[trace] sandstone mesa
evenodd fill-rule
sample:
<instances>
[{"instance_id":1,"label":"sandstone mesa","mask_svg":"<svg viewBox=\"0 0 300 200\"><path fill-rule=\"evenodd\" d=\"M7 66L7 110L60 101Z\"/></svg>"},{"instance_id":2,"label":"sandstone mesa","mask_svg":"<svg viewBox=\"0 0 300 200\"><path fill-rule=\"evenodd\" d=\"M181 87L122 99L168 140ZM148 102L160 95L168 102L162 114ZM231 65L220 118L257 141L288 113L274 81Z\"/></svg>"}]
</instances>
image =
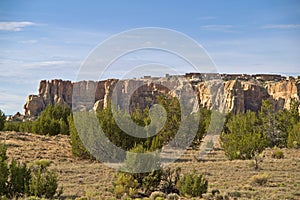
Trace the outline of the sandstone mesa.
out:
<instances>
[{"instance_id":1,"label":"sandstone mesa","mask_svg":"<svg viewBox=\"0 0 300 200\"><path fill-rule=\"evenodd\" d=\"M235 112L233 113L243 112L247 110L258 111L260 108L262 100L267 99L271 99L275 104L276 110L285 108L289 108L291 99L300 99L300 77L285 77L280 75L266 74L246 75L248 74L227 74L205 73L188 73L181 76L173 76L166 74L166 77L153 77L147 76L137 79L136 78L124 80L112 79L97 81L84 81L74 82L62 80L53 80L47 81L43 79L40 83L37 95L29 95L24 106L26 117L36 117L48 105L54 105L58 104L70 107L79 106L78 109L90 110L92 109L96 110L105 108L115 88L119 101L128 101L129 88L138 88L130 97L131 106L134 107L144 108L153 104L157 96L163 94L179 94L180 90L185 90L185 84L178 82L178 78L183 78L192 85L198 99L199 104L207 108L212 109L216 106L220 109L226 112ZM79 96L89 98L84 100L81 105L73 105L71 101Z\"/></svg>"}]
</instances>

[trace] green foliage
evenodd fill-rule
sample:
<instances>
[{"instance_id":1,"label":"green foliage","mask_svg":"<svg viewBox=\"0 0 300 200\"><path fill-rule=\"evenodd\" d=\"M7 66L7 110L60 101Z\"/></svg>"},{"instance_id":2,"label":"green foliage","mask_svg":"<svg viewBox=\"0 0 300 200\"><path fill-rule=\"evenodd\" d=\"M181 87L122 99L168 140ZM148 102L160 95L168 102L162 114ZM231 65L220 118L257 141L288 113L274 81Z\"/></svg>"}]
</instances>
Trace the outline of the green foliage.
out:
<instances>
[{"instance_id":1,"label":"green foliage","mask_svg":"<svg viewBox=\"0 0 300 200\"><path fill-rule=\"evenodd\" d=\"M268 144L268 146L272 147L275 146L284 146L285 144L286 138L286 134L279 129L278 121L276 118L275 106L271 100L267 99L268 100L263 100L262 103L261 109L259 112L260 132L264 134L267 138Z\"/></svg>"},{"instance_id":2,"label":"green foliage","mask_svg":"<svg viewBox=\"0 0 300 200\"><path fill-rule=\"evenodd\" d=\"M272 153L272 158L281 159L285 158L284 157L284 153L282 152L283 151L277 148L274 148L273 152Z\"/></svg>"},{"instance_id":3,"label":"green foliage","mask_svg":"<svg viewBox=\"0 0 300 200\"><path fill-rule=\"evenodd\" d=\"M6 118L5 120L5 115L0 109L0 131L3 130L5 122Z\"/></svg>"},{"instance_id":4,"label":"green foliage","mask_svg":"<svg viewBox=\"0 0 300 200\"><path fill-rule=\"evenodd\" d=\"M208 188L208 182L201 174L197 174L194 172L192 173L186 174L182 177L180 179L178 183L178 187L180 194L185 196L192 197L202 197L202 194L206 193Z\"/></svg>"},{"instance_id":5,"label":"green foliage","mask_svg":"<svg viewBox=\"0 0 300 200\"><path fill-rule=\"evenodd\" d=\"M56 193L58 186L58 182L57 184L58 179L56 173L53 172L48 170L48 166L50 165L50 162L46 160L42 160L42 161L35 161L31 167L32 175L31 173L32 178L30 179L29 188L29 193L32 195L39 197L53 198Z\"/></svg>"},{"instance_id":6,"label":"green foliage","mask_svg":"<svg viewBox=\"0 0 300 200\"><path fill-rule=\"evenodd\" d=\"M49 105L42 112L38 118L37 121L35 121L32 129L34 133L42 134L44 135L48 134L50 135L65 134L69 134L68 116L70 115L71 111L69 108L63 106L57 105L53 106Z\"/></svg>"},{"instance_id":7,"label":"green foliage","mask_svg":"<svg viewBox=\"0 0 300 200\"><path fill-rule=\"evenodd\" d=\"M5 122L4 129L5 131L9 131L24 132L33 132L33 128L34 122L30 121L21 122L19 121L7 121L9 122Z\"/></svg>"},{"instance_id":8,"label":"green foliage","mask_svg":"<svg viewBox=\"0 0 300 200\"><path fill-rule=\"evenodd\" d=\"M0 157L1 161L6 161L8 158L6 154L7 152L7 147L4 143L0 143Z\"/></svg>"},{"instance_id":9,"label":"green foliage","mask_svg":"<svg viewBox=\"0 0 300 200\"><path fill-rule=\"evenodd\" d=\"M123 170L127 172L119 172L117 176L117 180L114 184L114 192L118 197L122 191L128 193L133 198L139 191L145 193L143 194L149 195L157 188L160 183L162 174L162 170L160 168L160 161L158 157L155 153L151 152L145 149L141 144L136 146L132 149L126 154L125 165Z\"/></svg>"},{"instance_id":10,"label":"green foliage","mask_svg":"<svg viewBox=\"0 0 300 200\"><path fill-rule=\"evenodd\" d=\"M57 105L53 106L49 105L42 111L40 115L36 121L24 121L26 122L17 121L5 122L4 129L6 131L28 132L36 133L44 135L46 135L69 134L69 130L68 117L72 111L68 108L63 106Z\"/></svg>"},{"instance_id":11,"label":"green foliage","mask_svg":"<svg viewBox=\"0 0 300 200\"><path fill-rule=\"evenodd\" d=\"M292 148L300 148L300 122L299 122L293 126L293 127L290 131L288 135L287 143L287 147Z\"/></svg>"},{"instance_id":12,"label":"green foliage","mask_svg":"<svg viewBox=\"0 0 300 200\"><path fill-rule=\"evenodd\" d=\"M144 192L148 194L154 190L159 184L161 179L162 171L160 168L161 166L160 159L156 153L152 152L150 152L141 145L137 145L137 146L130 150L130 152L127 152L125 162L125 167L126 171L131 172L134 178L139 184L144 191Z\"/></svg>"},{"instance_id":13,"label":"green foliage","mask_svg":"<svg viewBox=\"0 0 300 200\"><path fill-rule=\"evenodd\" d=\"M14 131L19 132L20 130L20 126L22 122L5 122L4 127L4 129L2 130L7 131Z\"/></svg>"},{"instance_id":14,"label":"green foliage","mask_svg":"<svg viewBox=\"0 0 300 200\"><path fill-rule=\"evenodd\" d=\"M77 132L74 122L73 116L71 113L68 118L69 129L70 135L70 141L72 153L75 156L83 158L92 158L92 156L87 150L84 146Z\"/></svg>"},{"instance_id":15,"label":"green foliage","mask_svg":"<svg viewBox=\"0 0 300 200\"><path fill-rule=\"evenodd\" d=\"M3 161L0 157L0 194L1 196L7 193L7 184L9 173L9 169L6 161Z\"/></svg>"},{"instance_id":16,"label":"green foliage","mask_svg":"<svg viewBox=\"0 0 300 200\"><path fill-rule=\"evenodd\" d=\"M8 166L7 161L8 158L6 154L7 148L5 144L1 143L0 144L0 195L2 195L6 194L7 190L8 190L6 186L7 184L9 174L9 170Z\"/></svg>"},{"instance_id":17,"label":"green foliage","mask_svg":"<svg viewBox=\"0 0 300 200\"><path fill-rule=\"evenodd\" d=\"M232 115L226 124L226 128L225 129L227 132L222 133L221 138L221 144L224 149L226 155L231 159L249 159L253 158L257 154L262 152L266 146L266 138L262 134L258 132L257 127L258 121L256 116L254 112L247 111L247 112L243 114Z\"/></svg>"},{"instance_id":18,"label":"green foliage","mask_svg":"<svg viewBox=\"0 0 300 200\"><path fill-rule=\"evenodd\" d=\"M131 174L127 173L123 173L119 172L117 175L117 178L115 182L114 183L114 192L117 198L121 198L125 193L129 194L130 196L134 196L137 194L137 190L139 186L139 185L138 181L134 179L134 178Z\"/></svg>"},{"instance_id":19,"label":"green foliage","mask_svg":"<svg viewBox=\"0 0 300 200\"><path fill-rule=\"evenodd\" d=\"M12 197L16 197L21 196L24 194L28 194L29 188L29 182L31 178L31 172L29 168L24 164L20 164L20 163L14 160L13 159L9 167L9 173L10 173L8 185L7 184L8 190L8 196L12 198Z\"/></svg>"},{"instance_id":20,"label":"green foliage","mask_svg":"<svg viewBox=\"0 0 300 200\"><path fill-rule=\"evenodd\" d=\"M50 161L46 160L35 161L29 168L26 164L21 164L13 159L9 166L7 165L6 146L0 142L0 195L3 196L3 195L11 199L14 198L22 197L26 195L33 195L39 197L53 198L55 194L60 195L61 191L57 191L58 184L57 181L57 175L53 172L48 170L49 164L50 166Z\"/></svg>"}]
</instances>

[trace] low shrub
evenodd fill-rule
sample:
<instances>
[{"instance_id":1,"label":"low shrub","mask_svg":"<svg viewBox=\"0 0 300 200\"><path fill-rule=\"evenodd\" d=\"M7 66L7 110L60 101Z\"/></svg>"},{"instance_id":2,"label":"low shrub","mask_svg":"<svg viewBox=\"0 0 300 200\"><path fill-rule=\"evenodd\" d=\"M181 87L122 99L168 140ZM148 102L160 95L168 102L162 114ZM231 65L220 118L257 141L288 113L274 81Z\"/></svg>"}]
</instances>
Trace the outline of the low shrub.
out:
<instances>
[{"instance_id":1,"label":"low shrub","mask_svg":"<svg viewBox=\"0 0 300 200\"><path fill-rule=\"evenodd\" d=\"M50 165L50 161L46 160L38 160L40 161L35 161L31 167L32 174L32 178L30 180L29 189L29 193L32 195L39 197L53 198L56 193L58 186L58 180L57 175L53 171L49 171L48 168Z\"/></svg>"},{"instance_id":2,"label":"low shrub","mask_svg":"<svg viewBox=\"0 0 300 200\"><path fill-rule=\"evenodd\" d=\"M284 157L284 153L279 149L275 149L272 154L272 158L279 159L283 159Z\"/></svg>"},{"instance_id":3,"label":"low shrub","mask_svg":"<svg viewBox=\"0 0 300 200\"><path fill-rule=\"evenodd\" d=\"M139 192L144 194L148 196L152 192L156 190L161 181L162 171L163 170L159 169L160 164L159 160L156 154L149 154L146 159L141 155L148 151L142 145L138 145L131 149L126 155L124 170L125 172L120 172L117 174L117 178L114 184L114 193L118 198L126 192L130 197L135 197ZM143 169L145 170L143 173Z\"/></svg>"},{"instance_id":4,"label":"low shrub","mask_svg":"<svg viewBox=\"0 0 300 200\"><path fill-rule=\"evenodd\" d=\"M18 162L14 160L13 159L9 167L9 180L7 186L7 190L8 188L7 194L10 198L22 196L25 194L28 194L29 188L29 182L31 178L31 173L30 169L25 165L27 164L21 164Z\"/></svg>"},{"instance_id":5,"label":"low shrub","mask_svg":"<svg viewBox=\"0 0 300 200\"><path fill-rule=\"evenodd\" d=\"M180 172L181 170L178 166L178 168L171 170L173 169L168 168L164 170L163 169L161 184L161 190L165 193L167 194L172 193L178 193L176 186L180 178Z\"/></svg>"},{"instance_id":6,"label":"low shrub","mask_svg":"<svg viewBox=\"0 0 300 200\"><path fill-rule=\"evenodd\" d=\"M178 183L178 188L181 195L195 197L202 197L202 194L206 193L208 188L208 181L200 174L196 174L194 171L193 173L187 174L186 174L182 177L180 179Z\"/></svg>"},{"instance_id":7,"label":"low shrub","mask_svg":"<svg viewBox=\"0 0 300 200\"><path fill-rule=\"evenodd\" d=\"M15 198L27 196L44 197L49 198L53 198L55 194L58 196L62 194L62 189L58 191L57 190L58 187L57 176L53 171L49 171L48 168L50 165L50 161L44 160L35 161L32 165L28 166L26 164L22 164L14 160L11 161L10 165L7 164L6 146L0 142L0 195L6 197L10 199Z\"/></svg>"},{"instance_id":8,"label":"low shrub","mask_svg":"<svg viewBox=\"0 0 300 200\"><path fill-rule=\"evenodd\" d=\"M166 194L165 193L158 191L154 191L156 192L152 192L149 198L150 200L165 199L166 198Z\"/></svg>"},{"instance_id":9,"label":"low shrub","mask_svg":"<svg viewBox=\"0 0 300 200\"><path fill-rule=\"evenodd\" d=\"M290 148L300 148L300 122L298 122L298 123L294 125L292 129L290 131L288 135L287 142L287 147Z\"/></svg>"},{"instance_id":10,"label":"low shrub","mask_svg":"<svg viewBox=\"0 0 300 200\"><path fill-rule=\"evenodd\" d=\"M117 174L117 179L114 183L114 192L117 198L121 198L125 193L130 194L128 195L133 196L137 194L137 190L139 186L139 184L137 180L136 181L132 175L128 173L123 173L121 172Z\"/></svg>"},{"instance_id":11,"label":"low shrub","mask_svg":"<svg viewBox=\"0 0 300 200\"><path fill-rule=\"evenodd\" d=\"M261 186L265 185L268 181L269 177L269 174L265 173L261 174L258 174L251 177L250 180L251 185L257 185Z\"/></svg>"}]
</instances>

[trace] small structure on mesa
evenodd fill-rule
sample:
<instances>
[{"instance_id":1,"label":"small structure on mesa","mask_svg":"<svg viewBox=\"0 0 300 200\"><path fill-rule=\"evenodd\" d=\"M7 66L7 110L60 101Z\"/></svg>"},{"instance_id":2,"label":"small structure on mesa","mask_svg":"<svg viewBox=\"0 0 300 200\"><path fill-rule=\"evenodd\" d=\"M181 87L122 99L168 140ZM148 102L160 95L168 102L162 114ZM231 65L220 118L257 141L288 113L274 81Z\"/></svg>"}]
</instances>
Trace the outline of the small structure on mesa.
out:
<instances>
[{"instance_id":1,"label":"small structure on mesa","mask_svg":"<svg viewBox=\"0 0 300 200\"><path fill-rule=\"evenodd\" d=\"M284 78L286 77L276 74L255 74L251 76L257 80L266 81L278 81L286 79Z\"/></svg>"}]
</instances>

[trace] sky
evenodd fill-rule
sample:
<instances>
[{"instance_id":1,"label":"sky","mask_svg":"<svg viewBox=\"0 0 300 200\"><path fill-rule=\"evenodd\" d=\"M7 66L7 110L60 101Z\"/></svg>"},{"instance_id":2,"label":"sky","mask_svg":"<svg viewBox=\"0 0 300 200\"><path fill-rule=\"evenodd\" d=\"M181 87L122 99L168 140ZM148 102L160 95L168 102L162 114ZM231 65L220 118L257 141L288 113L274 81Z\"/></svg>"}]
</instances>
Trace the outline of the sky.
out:
<instances>
[{"instance_id":1,"label":"sky","mask_svg":"<svg viewBox=\"0 0 300 200\"><path fill-rule=\"evenodd\" d=\"M66 0L26 0L21 1L13 0L0 0L0 109L7 114L13 114L18 111L22 113L26 98L30 94L37 94L40 80L63 79L75 81L81 65L98 44L115 34L135 28L150 27L158 27L170 29L183 33L197 42L205 49L215 64L219 73L274 73L300 75L300 1L296 0L225 0L213 1L190 0L186 1L156 0L147 1L141 0L126 0L88 1ZM120 78L121 69L111 70L110 75L114 78ZM144 52L135 55L130 58L139 58L148 54ZM177 70L183 73L188 71L182 64ZM160 55L156 53L151 54L151 58Z\"/></svg>"}]
</instances>

